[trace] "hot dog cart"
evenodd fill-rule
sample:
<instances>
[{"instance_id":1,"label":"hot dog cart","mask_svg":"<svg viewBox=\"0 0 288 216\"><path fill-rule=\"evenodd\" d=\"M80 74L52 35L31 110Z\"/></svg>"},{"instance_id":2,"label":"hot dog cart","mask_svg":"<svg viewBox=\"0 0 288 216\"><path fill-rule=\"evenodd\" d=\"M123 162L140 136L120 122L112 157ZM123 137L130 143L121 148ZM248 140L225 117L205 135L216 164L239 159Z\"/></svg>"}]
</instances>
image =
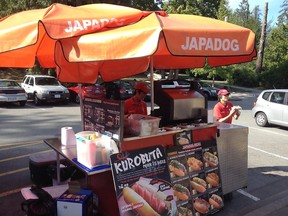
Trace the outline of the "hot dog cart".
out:
<instances>
[{"instance_id":1,"label":"hot dog cart","mask_svg":"<svg viewBox=\"0 0 288 216\"><path fill-rule=\"evenodd\" d=\"M189 88L175 89L165 89L161 88L161 80L155 83L155 101L159 107L147 122L154 124L158 122L152 118L159 119L159 130L150 131L149 126L145 128L150 132L142 134L138 134L125 133L124 116L124 102L101 98L85 98L83 110L83 122L85 131L98 131L111 137L116 142L121 153L143 149L160 145L167 150L174 147L176 141L175 137L182 134L189 134L190 144L201 145L206 145L210 142L215 143L214 149L219 159L219 166L210 170L219 172L222 184L221 191L222 196L228 194L236 190L247 186L247 160L248 138L248 129L240 126L222 123L207 123L207 100L192 82ZM89 170L77 162L77 148L72 146L68 147L61 146L60 139L50 139L44 141L60 154L69 160L84 172L86 175L85 187L92 189L99 198L99 211L107 215L118 215L119 211L111 171L107 166L99 170ZM132 119L139 125L139 120Z\"/></svg>"}]
</instances>

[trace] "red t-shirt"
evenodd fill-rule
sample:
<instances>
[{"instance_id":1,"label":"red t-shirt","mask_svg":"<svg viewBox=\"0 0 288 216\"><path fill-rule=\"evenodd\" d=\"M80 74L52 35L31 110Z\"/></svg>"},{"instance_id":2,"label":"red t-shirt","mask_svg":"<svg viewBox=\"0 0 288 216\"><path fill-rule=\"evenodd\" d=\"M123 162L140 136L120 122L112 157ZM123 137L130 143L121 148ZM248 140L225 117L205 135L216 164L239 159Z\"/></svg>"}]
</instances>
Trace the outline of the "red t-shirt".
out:
<instances>
[{"instance_id":1,"label":"red t-shirt","mask_svg":"<svg viewBox=\"0 0 288 216\"><path fill-rule=\"evenodd\" d=\"M147 115L147 106L145 102L143 101L138 102L140 103L135 103L133 99L133 97L130 98L126 100L125 101L124 106L125 104L124 112L125 116L127 114L140 114Z\"/></svg>"},{"instance_id":2,"label":"red t-shirt","mask_svg":"<svg viewBox=\"0 0 288 216\"><path fill-rule=\"evenodd\" d=\"M226 105L224 105L219 102L214 106L213 113L213 114L216 118L217 123L219 120L220 119L225 117L229 115L230 111L233 106L233 104L229 102L228 101ZM232 123L232 120L233 116L232 116L225 121L223 122L228 123Z\"/></svg>"}]
</instances>

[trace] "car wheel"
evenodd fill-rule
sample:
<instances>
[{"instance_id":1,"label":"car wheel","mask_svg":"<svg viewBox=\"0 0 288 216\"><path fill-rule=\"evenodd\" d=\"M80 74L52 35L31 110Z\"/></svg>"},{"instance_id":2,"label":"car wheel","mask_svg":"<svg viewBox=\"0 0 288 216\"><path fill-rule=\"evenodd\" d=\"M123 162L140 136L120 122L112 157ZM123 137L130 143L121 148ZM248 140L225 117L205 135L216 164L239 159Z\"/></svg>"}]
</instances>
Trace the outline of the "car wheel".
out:
<instances>
[{"instance_id":1,"label":"car wheel","mask_svg":"<svg viewBox=\"0 0 288 216\"><path fill-rule=\"evenodd\" d=\"M210 94L208 92L204 92L205 97L208 99L210 98Z\"/></svg>"},{"instance_id":2,"label":"car wheel","mask_svg":"<svg viewBox=\"0 0 288 216\"><path fill-rule=\"evenodd\" d=\"M75 102L78 104L80 104L80 98L78 94L77 94L75 98Z\"/></svg>"},{"instance_id":3,"label":"car wheel","mask_svg":"<svg viewBox=\"0 0 288 216\"><path fill-rule=\"evenodd\" d=\"M255 121L258 126L264 127L268 125L268 120L266 114L262 112L259 112L256 114Z\"/></svg>"},{"instance_id":4,"label":"car wheel","mask_svg":"<svg viewBox=\"0 0 288 216\"><path fill-rule=\"evenodd\" d=\"M69 104L70 100L69 99L65 99L64 101L63 99L63 104L65 105Z\"/></svg>"},{"instance_id":5,"label":"car wheel","mask_svg":"<svg viewBox=\"0 0 288 216\"><path fill-rule=\"evenodd\" d=\"M34 104L37 105L41 105L41 101L38 97L36 92L34 95Z\"/></svg>"},{"instance_id":6,"label":"car wheel","mask_svg":"<svg viewBox=\"0 0 288 216\"><path fill-rule=\"evenodd\" d=\"M21 101L19 102L20 106L25 106L26 105L26 101Z\"/></svg>"},{"instance_id":7,"label":"car wheel","mask_svg":"<svg viewBox=\"0 0 288 216\"><path fill-rule=\"evenodd\" d=\"M71 103L72 102L75 102L76 98L76 94L77 95L74 91L69 91L70 95L69 99Z\"/></svg>"}]
</instances>

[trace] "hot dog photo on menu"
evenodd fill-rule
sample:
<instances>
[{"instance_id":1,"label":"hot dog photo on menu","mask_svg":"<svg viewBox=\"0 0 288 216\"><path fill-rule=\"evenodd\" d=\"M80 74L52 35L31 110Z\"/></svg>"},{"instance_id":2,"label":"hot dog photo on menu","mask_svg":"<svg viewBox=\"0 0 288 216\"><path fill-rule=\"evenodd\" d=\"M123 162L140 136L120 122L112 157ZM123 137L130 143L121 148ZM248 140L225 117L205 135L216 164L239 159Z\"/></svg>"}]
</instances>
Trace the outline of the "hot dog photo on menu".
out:
<instances>
[{"instance_id":1,"label":"hot dog photo on menu","mask_svg":"<svg viewBox=\"0 0 288 216\"><path fill-rule=\"evenodd\" d=\"M177 158L179 159L174 159L170 160L168 167L169 167L170 174L171 178L178 177L183 177L187 175L187 170L184 164L185 164L182 160L181 162L181 158Z\"/></svg>"},{"instance_id":2,"label":"hot dog photo on menu","mask_svg":"<svg viewBox=\"0 0 288 216\"><path fill-rule=\"evenodd\" d=\"M191 143L191 132L189 131L185 131L175 134L175 141L176 145L185 145Z\"/></svg>"},{"instance_id":3,"label":"hot dog photo on menu","mask_svg":"<svg viewBox=\"0 0 288 216\"><path fill-rule=\"evenodd\" d=\"M221 186L220 185L220 181L219 172L216 170L214 170L214 171L206 173L206 177L205 179L207 183L209 188L213 188Z\"/></svg>"},{"instance_id":4,"label":"hot dog photo on menu","mask_svg":"<svg viewBox=\"0 0 288 216\"><path fill-rule=\"evenodd\" d=\"M190 184L193 190L193 195L196 194L198 194L205 193L208 188L207 182L205 181L206 179L205 180L205 175L204 173L200 173L200 174L192 176L190 179Z\"/></svg>"},{"instance_id":5,"label":"hot dog photo on menu","mask_svg":"<svg viewBox=\"0 0 288 216\"><path fill-rule=\"evenodd\" d=\"M177 210L173 190L170 179L170 175L167 164L165 152L162 146L153 147L120 153L111 156L111 165L113 176L115 189L118 201L119 212L121 216L149 216L158 215L169 216L176 215Z\"/></svg>"},{"instance_id":6,"label":"hot dog photo on menu","mask_svg":"<svg viewBox=\"0 0 288 216\"><path fill-rule=\"evenodd\" d=\"M206 196L202 196L200 197L196 197L193 201L193 205L195 212L196 215L207 215L209 213L210 209L210 207L211 207L209 202L208 201L208 197Z\"/></svg>"},{"instance_id":7,"label":"hot dog photo on menu","mask_svg":"<svg viewBox=\"0 0 288 216\"><path fill-rule=\"evenodd\" d=\"M214 149L216 148L212 148L205 150L203 153L203 159L205 163L206 168L207 167L211 167L212 168L217 167L219 163L218 159L218 155L216 150Z\"/></svg>"},{"instance_id":8,"label":"hot dog photo on menu","mask_svg":"<svg viewBox=\"0 0 288 216\"><path fill-rule=\"evenodd\" d=\"M215 209L221 209L224 205L223 199L222 198L219 194L215 193L213 193L209 195L209 203L211 207L212 211L213 209L217 210Z\"/></svg>"},{"instance_id":9,"label":"hot dog photo on menu","mask_svg":"<svg viewBox=\"0 0 288 216\"><path fill-rule=\"evenodd\" d=\"M188 171L191 172L200 172L204 167L202 155L202 151L194 151L196 152L191 152L188 154L187 155L187 159Z\"/></svg>"}]
</instances>

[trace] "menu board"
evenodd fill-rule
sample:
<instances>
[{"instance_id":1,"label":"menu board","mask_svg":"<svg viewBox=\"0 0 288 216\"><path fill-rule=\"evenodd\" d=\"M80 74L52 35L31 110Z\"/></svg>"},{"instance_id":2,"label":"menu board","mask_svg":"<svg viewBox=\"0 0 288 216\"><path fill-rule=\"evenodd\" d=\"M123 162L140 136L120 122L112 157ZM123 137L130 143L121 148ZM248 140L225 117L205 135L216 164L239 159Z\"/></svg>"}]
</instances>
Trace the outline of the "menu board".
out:
<instances>
[{"instance_id":1,"label":"menu board","mask_svg":"<svg viewBox=\"0 0 288 216\"><path fill-rule=\"evenodd\" d=\"M85 131L98 131L103 134L110 136L117 140L122 140L123 136L123 130L121 130L121 122L123 122L123 101L119 101L115 100L99 98L92 98L86 97L83 102L83 121Z\"/></svg>"},{"instance_id":2,"label":"menu board","mask_svg":"<svg viewBox=\"0 0 288 216\"><path fill-rule=\"evenodd\" d=\"M172 184L174 192L178 214L191 215L208 215L213 214L222 209L224 205L222 188L221 183L217 147L215 140L207 141L203 142L191 143L191 138L189 141L189 131L188 131L175 134L175 142L176 146L167 148L167 160Z\"/></svg>"},{"instance_id":3,"label":"menu board","mask_svg":"<svg viewBox=\"0 0 288 216\"><path fill-rule=\"evenodd\" d=\"M120 214L121 216L156 215L168 216L176 215L177 210L172 187L170 181L170 176L166 159L166 154L162 146L157 146L146 148L111 155L111 166Z\"/></svg>"}]
</instances>

